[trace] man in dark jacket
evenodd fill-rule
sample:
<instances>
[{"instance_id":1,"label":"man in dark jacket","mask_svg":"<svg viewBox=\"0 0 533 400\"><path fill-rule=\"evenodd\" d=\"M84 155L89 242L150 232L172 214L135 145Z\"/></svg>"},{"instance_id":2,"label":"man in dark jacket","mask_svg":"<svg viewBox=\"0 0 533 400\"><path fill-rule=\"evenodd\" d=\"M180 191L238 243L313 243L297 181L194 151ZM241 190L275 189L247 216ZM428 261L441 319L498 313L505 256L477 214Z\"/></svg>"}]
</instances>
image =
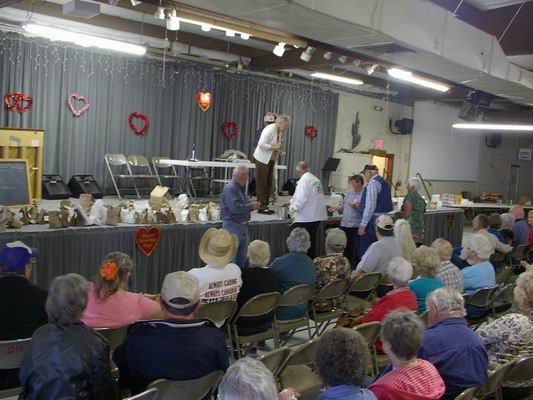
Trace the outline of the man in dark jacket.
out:
<instances>
[{"instance_id":1,"label":"man in dark jacket","mask_svg":"<svg viewBox=\"0 0 533 400\"><path fill-rule=\"evenodd\" d=\"M0 252L0 340L12 340L30 338L35 330L40 326L46 324L48 320L45 310L45 303L48 291L28 282L32 271L32 261L38 254L37 249L28 247L23 242L17 241L5 245ZM19 386L18 369L0 370L0 388Z\"/></svg>"},{"instance_id":2,"label":"man in dark jacket","mask_svg":"<svg viewBox=\"0 0 533 400\"><path fill-rule=\"evenodd\" d=\"M225 371L229 366L229 357L224 334L210 320L196 319L195 315L200 303L200 294L196 277L183 271L179 271L166 275L161 291L161 308L166 319L157 321L140 321L130 325L125 342L114 351L113 358L120 370L121 384L128 387L134 392L141 392L150 382L161 378L178 381L196 379L218 370Z\"/></svg>"}]
</instances>

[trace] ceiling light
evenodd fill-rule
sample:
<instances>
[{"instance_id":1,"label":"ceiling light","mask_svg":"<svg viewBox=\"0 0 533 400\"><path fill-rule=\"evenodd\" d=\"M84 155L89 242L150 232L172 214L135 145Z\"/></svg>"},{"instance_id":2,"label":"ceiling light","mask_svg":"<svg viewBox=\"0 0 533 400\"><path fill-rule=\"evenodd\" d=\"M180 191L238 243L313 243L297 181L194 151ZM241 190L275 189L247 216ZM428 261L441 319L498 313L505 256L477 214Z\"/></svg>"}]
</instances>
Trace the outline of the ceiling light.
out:
<instances>
[{"instance_id":1,"label":"ceiling light","mask_svg":"<svg viewBox=\"0 0 533 400\"><path fill-rule=\"evenodd\" d=\"M170 31L178 31L180 28L180 21L178 17L174 15L172 15L167 19L166 23L167 29Z\"/></svg>"},{"instance_id":2,"label":"ceiling light","mask_svg":"<svg viewBox=\"0 0 533 400\"><path fill-rule=\"evenodd\" d=\"M412 72L403 70L398 68L388 68L388 74L394 78L415 84L432 89L442 92L447 92L450 88L450 86L439 82L414 75Z\"/></svg>"},{"instance_id":3,"label":"ceiling light","mask_svg":"<svg viewBox=\"0 0 533 400\"><path fill-rule=\"evenodd\" d=\"M378 66L377 64L373 64L371 65L367 65L369 66L364 67L364 69L367 73L368 75L372 75L374 73Z\"/></svg>"},{"instance_id":4,"label":"ceiling light","mask_svg":"<svg viewBox=\"0 0 533 400\"><path fill-rule=\"evenodd\" d=\"M235 31L230 30L226 30L226 33L225 31L226 36L231 37L235 37Z\"/></svg>"},{"instance_id":5,"label":"ceiling light","mask_svg":"<svg viewBox=\"0 0 533 400\"><path fill-rule=\"evenodd\" d=\"M279 44L274 47L273 52L276 56L281 57L284 55L285 49L285 43L281 42Z\"/></svg>"},{"instance_id":6,"label":"ceiling light","mask_svg":"<svg viewBox=\"0 0 533 400\"><path fill-rule=\"evenodd\" d=\"M484 130L511 131L533 131L533 125L506 124L482 123L456 123L452 125L452 127L458 129Z\"/></svg>"},{"instance_id":7,"label":"ceiling light","mask_svg":"<svg viewBox=\"0 0 533 400\"><path fill-rule=\"evenodd\" d=\"M158 19L165 19L165 9L162 7L158 7L157 12L156 10L155 17Z\"/></svg>"},{"instance_id":8,"label":"ceiling light","mask_svg":"<svg viewBox=\"0 0 533 400\"><path fill-rule=\"evenodd\" d=\"M136 0L130 0L132 6L134 6L134 7L139 5L142 4L142 1Z\"/></svg>"},{"instance_id":9,"label":"ceiling light","mask_svg":"<svg viewBox=\"0 0 533 400\"><path fill-rule=\"evenodd\" d=\"M332 53L328 51L329 52L325 52L323 56L324 59L329 60L332 58L333 53Z\"/></svg>"},{"instance_id":10,"label":"ceiling light","mask_svg":"<svg viewBox=\"0 0 533 400\"><path fill-rule=\"evenodd\" d=\"M250 39L250 35L246 33L240 33L240 35L241 39L246 40Z\"/></svg>"},{"instance_id":11,"label":"ceiling light","mask_svg":"<svg viewBox=\"0 0 533 400\"><path fill-rule=\"evenodd\" d=\"M311 59L316 49L313 47L309 46L301 53L300 58L301 60L305 62L309 62Z\"/></svg>"},{"instance_id":12,"label":"ceiling light","mask_svg":"<svg viewBox=\"0 0 533 400\"><path fill-rule=\"evenodd\" d=\"M211 31L212 28L211 25L206 24L202 24L201 26L201 30L205 32L207 32Z\"/></svg>"},{"instance_id":13,"label":"ceiling light","mask_svg":"<svg viewBox=\"0 0 533 400\"><path fill-rule=\"evenodd\" d=\"M34 24L28 24L24 26L25 31L34 34L45 37L51 40L65 41L74 43L84 47L96 47L104 49L128 53L138 55L143 55L147 52L145 47L124 42L88 35L71 31L45 26Z\"/></svg>"},{"instance_id":14,"label":"ceiling light","mask_svg":"<svg viewBox=\"0 0 533 400\"><path fill-rule=\"evenodd\" d=\"M359 66L361 64L361 60L355 59L352 61L352 64L355 66Z\"/></svg>"},{"instance_id":15,"label":"ceiling light","mask_svg":"<svg viewBox=\"0 0 533 400\"><path fill-rule=\"evenodd\" d=\"M346 63L347 59L347 57L343 55L339 57L338 61L341 63Z\"/></svg>"},{"instance_id":16,"label":"ceiling light","mask_svg":"<svg viewBox=\"0 0 533 400\"><path fill-rule=\"evenodd\" d=\"M361 80L349 78L341 76L331 74L316 72L310 75L316 78L334 81L344 83L355 85L361 85L365 83Z\"/></svg>"}]
</instances>

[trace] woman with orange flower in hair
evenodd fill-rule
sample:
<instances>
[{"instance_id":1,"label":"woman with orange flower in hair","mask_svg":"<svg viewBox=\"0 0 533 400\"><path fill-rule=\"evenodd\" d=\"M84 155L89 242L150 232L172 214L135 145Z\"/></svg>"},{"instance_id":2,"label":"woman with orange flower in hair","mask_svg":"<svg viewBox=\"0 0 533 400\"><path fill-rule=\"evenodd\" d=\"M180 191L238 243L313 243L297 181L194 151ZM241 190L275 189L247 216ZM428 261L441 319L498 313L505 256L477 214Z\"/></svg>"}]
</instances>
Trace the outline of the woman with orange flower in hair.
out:
<instances>
[{"instance_id":1,"label":"woman with orange flower in hair","mask_svg":"<svg viewBox=\"0 0 533 400\"><path fill-rule=\"evenodd\" d=\"M93 283L89 283L88 294L88 304L82 320L86 325L92 328L118 328L126 326L138 320L163 318L159 303L151 296L128 292L128 281L132 273L133 263L131 259L127 254L120 252L112 252L106 256L98 271Z\"/></svg>"}]
</instances>

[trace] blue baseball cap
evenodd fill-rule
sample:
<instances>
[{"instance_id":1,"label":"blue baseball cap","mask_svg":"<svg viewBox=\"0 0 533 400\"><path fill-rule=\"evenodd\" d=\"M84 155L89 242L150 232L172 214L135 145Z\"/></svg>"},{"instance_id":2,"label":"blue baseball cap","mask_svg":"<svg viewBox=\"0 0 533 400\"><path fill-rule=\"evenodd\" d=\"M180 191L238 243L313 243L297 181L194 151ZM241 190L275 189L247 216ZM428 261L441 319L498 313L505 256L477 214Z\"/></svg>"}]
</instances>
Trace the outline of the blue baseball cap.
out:
<instances>
[{"instance_id":1,"label":"blue baseball cap","mask_svg":"<svg viewBox=\"0 0 533 400\"><path fill-rule=\"evenodd\" d=\"M35 248L32 248L20 241L14 241L16 242L7 243L0 252L0 272L7 273L16 273L21 271L31 260L39 255L39 251Z\"/></svg>"}]
</instances>

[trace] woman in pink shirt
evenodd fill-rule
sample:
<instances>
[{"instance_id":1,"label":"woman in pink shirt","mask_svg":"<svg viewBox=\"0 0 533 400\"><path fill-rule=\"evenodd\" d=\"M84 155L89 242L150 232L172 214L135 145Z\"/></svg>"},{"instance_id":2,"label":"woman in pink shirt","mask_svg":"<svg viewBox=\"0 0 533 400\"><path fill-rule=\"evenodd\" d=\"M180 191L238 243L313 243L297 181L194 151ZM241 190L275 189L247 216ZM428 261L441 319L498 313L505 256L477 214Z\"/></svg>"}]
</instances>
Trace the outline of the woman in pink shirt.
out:
<instances>
[{"instance_id":1,"label":"woman in pink shirt","mask_svg":"<svg viewBox=\"0 0 533 400\"><path fill-rule=\"evenodd\" d=\"M129 255L121 252L113 252L107 255L99 269L93 283L89 283L88 296L88 304L82 320L86 325L92 328L118 328L127 326L138 320L163 318L159 303L141 294L129 292L127 288L129 278L132 272L133 263Z\"/></svg>"}]
</instances>

